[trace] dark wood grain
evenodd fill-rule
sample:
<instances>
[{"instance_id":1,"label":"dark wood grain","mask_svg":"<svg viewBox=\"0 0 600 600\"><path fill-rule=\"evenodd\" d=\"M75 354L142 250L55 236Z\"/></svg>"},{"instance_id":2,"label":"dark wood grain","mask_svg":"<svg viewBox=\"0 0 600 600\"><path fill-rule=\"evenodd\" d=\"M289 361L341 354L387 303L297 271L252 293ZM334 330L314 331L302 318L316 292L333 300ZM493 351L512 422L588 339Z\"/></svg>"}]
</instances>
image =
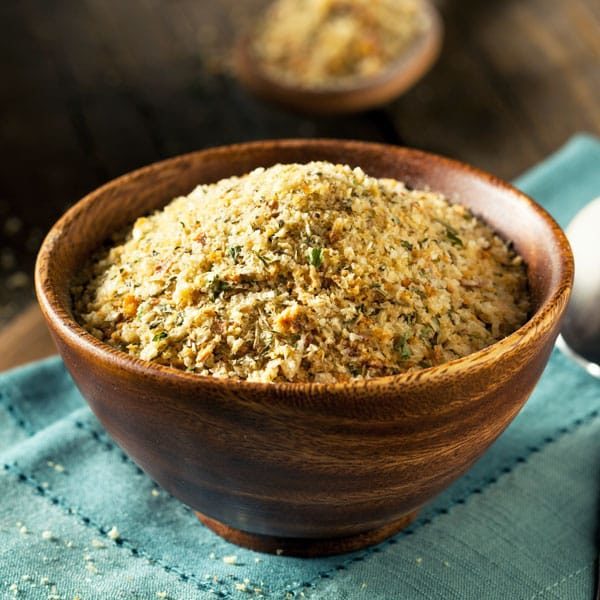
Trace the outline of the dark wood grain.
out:
<instances>
[{"instance_id":1,"label":"dark wood grain","mask_svg":"<svg viewBox=\"0 0 600 600\"><path fill-rule=\"evenodd\" d=\"M162 487L209 519L208 524L235 542L266 550L280 549L293 554L332 553L378 541L408 520L415 511L467 470L513 419L533 389L549 357L570 292L573 273L572 255L564 234L546 212L508 184L465 165L414 150L356 142L295 140L230 146L187 155L153 165L120 178L92 193L68 212L53 228L40 251L36 272L37 296L60 352L79 389L109 433ZM97 340L75 323L70 309L69 282L85 260L114 230L197 185L279 162L303 162L321 160L359 165L375 176L398 178L417 188L426 186L470 207L504 237L511 240L527 263L535 314L519 331L481 351L447 364L397 376L343 384L266 384L199 376L131 357Z\"/></svg>"},{"instance_id":2,"label":"dark wood grain","mask_svg":"<svg viewBox=\"0 0 600 600\"><path fill-rule=\"evenodd\" d=\"M395 125L407 144L457 157L506 178L512 178L553 151L576 132L585 131L600 134L600 11L596 0L508 0L490 3L477 0L442 0L439 4L446 21L445 49L433 71L409 94L399 99L391 108Z\"/></svg>"}]
</instances>

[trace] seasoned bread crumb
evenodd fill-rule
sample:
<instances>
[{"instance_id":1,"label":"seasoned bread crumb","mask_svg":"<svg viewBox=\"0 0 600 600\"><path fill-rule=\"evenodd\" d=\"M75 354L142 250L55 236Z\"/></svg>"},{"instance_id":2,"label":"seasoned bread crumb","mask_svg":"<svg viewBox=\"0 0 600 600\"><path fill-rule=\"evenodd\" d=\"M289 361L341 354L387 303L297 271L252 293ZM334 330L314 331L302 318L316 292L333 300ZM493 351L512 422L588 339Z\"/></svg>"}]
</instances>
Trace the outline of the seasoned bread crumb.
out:
<instances>
[{"instance_id":1,"label":"seasoned bread crumb","mask_svg":"<svg viewBox=\"0 0 600 600\"><path fill-rule=\"evenodd\" d=\"M525 264L512 248L462 205L449 203L440 193L410 189L397 180L371 178L359 168L322 162L282 164L195 188L189 196L175 199L162 210L138 219L112 246L91 258L72 290L75 312L80 323L96 337L134 356L203 375L267 382L337 382L396 374L440 364L482 349L511 333L526 321L530 307Z\"/></svg>"}]
</instances>

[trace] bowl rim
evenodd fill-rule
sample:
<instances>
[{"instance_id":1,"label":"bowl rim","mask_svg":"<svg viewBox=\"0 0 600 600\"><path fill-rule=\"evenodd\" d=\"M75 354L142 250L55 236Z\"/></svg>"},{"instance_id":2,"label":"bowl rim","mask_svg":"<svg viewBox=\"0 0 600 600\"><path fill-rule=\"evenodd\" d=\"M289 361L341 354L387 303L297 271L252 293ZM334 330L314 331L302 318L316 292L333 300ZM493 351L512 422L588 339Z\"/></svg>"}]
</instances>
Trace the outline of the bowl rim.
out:
<instances>
[{"instance_id":1,"label":"bowl rim","mask_svg":"<svg viewBox=\"0 0 600 600\"><path fill-rule=\"evenodd\" d=\"M417 381L424 384L483 367L501 355L521 348L565 309L572 287L574 268L572 252L565 234L553 217L531 198L510 184L491 174L458 160L412 148L387 144L330 138L293 138L247 142L219 146L183 154L152 163L111 180L87 194L66 211L50 229L40 248L35 265L35 288L39 304L46 320L74 347L82 352L123 371L157 381L212 388L230 391L277 392L280 396L301 394L313 396L317 393L334 396L347 395L350 390L374 391ZM560 266L559 279L553 291L520 328L506 337L478 351L439 365L398 374L343 382L326 383L304 382L257 382L233 378L221 378L193 373L134 357L96 338L79 324L72 315L70 309L61 302L49 273L53 251L64 239L64 230L104 194L126 182L180 161L209 157L214 160L217 156L254 150L299 148L306 147L315 150L343 145L351 152L363 150L385 154L396 154L399 158L408 156L438 163L451 170L472 175L484 182L511 194L527 205L548 228L560 250Z\"/></svg>"}]
</instances>

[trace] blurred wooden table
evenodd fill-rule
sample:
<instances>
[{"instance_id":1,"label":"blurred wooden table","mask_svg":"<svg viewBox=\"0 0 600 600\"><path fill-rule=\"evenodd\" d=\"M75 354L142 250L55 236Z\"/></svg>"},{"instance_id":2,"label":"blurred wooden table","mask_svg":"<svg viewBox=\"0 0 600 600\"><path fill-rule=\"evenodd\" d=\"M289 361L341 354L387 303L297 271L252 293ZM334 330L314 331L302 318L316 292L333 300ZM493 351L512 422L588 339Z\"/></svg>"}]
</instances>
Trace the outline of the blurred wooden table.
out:
<instances>
[{"instance_id":1,"label":"blurred wooden table","mask_svg":"<svg viewBox=\"0 0 600 600\"><path fill-rule=\"evenodd\" d=\"M447 25L444 52L435 69L412 90L387 108L352 117L315 119L290 114L250 98L227 72L226 57L239 30L247 25L266 0L204 2L197 0L89 0L82 2L23 0L0 3L0 76L0 269L0 324L10 324L0 334L0 370L51 352L52 348L36 308L11 321L33 299L31 275L35 254L45 230L68 206L97 185L124 172L161 158L208 146L258 138L322 136L367 139L414 146L460 158L510 179L560 146L573 132L584 131L600 134L600 3L596 0L503 0L440 0L438 4Z\"/></svg>"}]
</instances>

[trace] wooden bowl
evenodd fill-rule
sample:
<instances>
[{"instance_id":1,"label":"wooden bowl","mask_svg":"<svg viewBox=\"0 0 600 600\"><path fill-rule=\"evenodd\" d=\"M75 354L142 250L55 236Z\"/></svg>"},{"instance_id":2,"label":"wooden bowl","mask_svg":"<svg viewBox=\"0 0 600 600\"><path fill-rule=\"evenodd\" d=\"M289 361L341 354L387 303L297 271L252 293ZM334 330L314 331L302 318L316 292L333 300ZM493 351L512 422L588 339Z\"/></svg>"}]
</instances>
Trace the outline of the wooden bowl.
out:
<instances>
[{"instance_id":1,"label":"wooden bowl","mask_svg":"<svg viewBox=\"0 0 600 600\"><path fill-rule=\"evenodd\" d=\"M424 0L423 7L429 22L427 29L410 44L402 55L385 71L351 86L313 89L305 87L297 87L273 78L263 69L252 51L251 36L242 37L235 50L235 69L238 80L257 96L300 112L312 114L341 114L357 112L385 104L404 93L429 71L438 57L441 49L443 33L442 21L436 8L428 1Z\"/></svg>"},{"instance_id":2,"label":"wooden bowl","mask_svg":"<svg viewBox=\"0 0 600 600\"><path fill-rule=\"evenodd\" d=\"M552 349L571 289L573 266L569 244L560 228L540 206L505 182L461 163L415 150L376 144L334 140L292 140L251 143L211 149L167 160L120 177L88 195L66 213L50 231L40 251L36 267L36 287L40 305L61 354L79 389L111 436L158 484L200 513L207 525L229 540L259 550L309 556L349 551L381 540L406 525L423 505L466 471L516 416L539 379ZM398 178L417 188L427 186L472 209L504 237L511 240L528 265L535 314L519 330L490 347L453 362L411 373L352 383L328 384L269 384L204 377L137 359L96 340L73 320L69 284L88 256L115 230L200 184L281 162L306 162L314 159L358 165L371 175Z\"/></svg>"}]
</instances>

